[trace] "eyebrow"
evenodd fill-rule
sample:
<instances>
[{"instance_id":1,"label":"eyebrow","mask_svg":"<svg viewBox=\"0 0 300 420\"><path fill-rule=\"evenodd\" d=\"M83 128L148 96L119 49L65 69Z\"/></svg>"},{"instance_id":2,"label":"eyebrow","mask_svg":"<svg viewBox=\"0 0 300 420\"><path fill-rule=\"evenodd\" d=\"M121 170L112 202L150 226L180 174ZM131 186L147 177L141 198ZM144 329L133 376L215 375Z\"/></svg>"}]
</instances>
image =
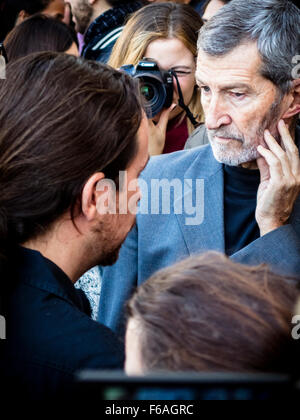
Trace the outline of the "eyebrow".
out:
<instances>
[{"instance_id":1,"label":"eyebrow","mask_svg":"<svg viewBox=\"0 0 300 420\"><path fill-rule=\"evenodd\" d=\"M236 89L240 88L245 89L249 91L253 91L252 87L245 83L233 83L235 84L226 85L221 87L221 90L229 90ZM207 86L207 84L203 82L196 76L196 79L197 83L202 85Z\"/></svg>"},{"instance_id":2,"label":"eyebrow","mask_svg":"<svg viewBox=\"0 0 300 420\"><path fill-rule=\"evenodd\" d=\"M182 65L179 65L172 67L171 70L174 70L178 68L182 69L191 70L191 67L189 66Z\"/></svg>"},{"instance_id":3,"label":"eyebrow","mask_svg":"<svg viewBox=\"0 0 300 420\"><path fill-rule=\"evenodd\" d=\"M183 65L177 65L173 67L168 70L174 70L178 68L182 69L191 70L192 70L192 67ZM149 57L144 57L143 59L155 61L155 62L157 61L153 58Z\"/></svg>"}]
</instances>

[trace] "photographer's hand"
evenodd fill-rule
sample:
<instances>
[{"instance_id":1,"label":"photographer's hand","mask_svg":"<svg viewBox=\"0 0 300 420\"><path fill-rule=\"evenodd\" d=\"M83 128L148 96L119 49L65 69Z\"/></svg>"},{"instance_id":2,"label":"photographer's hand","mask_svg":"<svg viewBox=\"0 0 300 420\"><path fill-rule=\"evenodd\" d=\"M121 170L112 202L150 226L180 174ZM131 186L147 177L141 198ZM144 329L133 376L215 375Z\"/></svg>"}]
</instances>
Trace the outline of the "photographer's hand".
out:
<instances>
[{"instance_id":1,"label":"photographer's hand","mask_svg":"<svg viewBox=\"0 0 300 420\"><path fill-rule=\"evenodd\" d=\"M169 116L171 112L176 108L176 104L172 104L170 108L163 110L157 123L155 124L152 120L148 120L149 124L149 152L150 156L160 155L163 151L165 146L167 126L169 121Z\"/></svg>"},{"instance_id":2,"label":"photographer's hand","mask_svg":"<svg viewBox=\"0 0 300 420\"><path fill-rule=\"evenodd\" d=\"M260 171L261 181L258 191L256 214L256 219L260 229L261 237L272 231L286 224L290 217L296 200L300 192L300 166L299 151L295 144L285 123L281 120L278 125L279 132L282 140L282 148L277 142L271 134L267 130L265 133L265 140L269 150L261 146L257 149L262 157L257 159L257 163Z\"/></svg>"}]
</instances>

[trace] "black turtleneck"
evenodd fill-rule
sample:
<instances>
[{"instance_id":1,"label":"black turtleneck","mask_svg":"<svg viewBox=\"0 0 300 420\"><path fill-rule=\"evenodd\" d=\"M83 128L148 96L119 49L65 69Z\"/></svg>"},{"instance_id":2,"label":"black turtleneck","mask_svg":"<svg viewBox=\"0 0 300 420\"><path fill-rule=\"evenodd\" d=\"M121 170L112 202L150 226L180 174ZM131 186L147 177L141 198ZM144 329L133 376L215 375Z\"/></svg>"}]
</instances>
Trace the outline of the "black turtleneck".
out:
<instances>
[{"instance_id":1,"label":"black turtleneck","mask_svg":"<svg viewBox=\"0 0 300 420\"><path fill-rule=\"evenodd\" d=\"M255 217L255 213L257 202L257 193L260 182L260 174L259 170L250 170L239 167L233 167L224 165L224 211L225 233L225 252L229 257L260 237L260 232Z\"/></svg>"}]
</instances>

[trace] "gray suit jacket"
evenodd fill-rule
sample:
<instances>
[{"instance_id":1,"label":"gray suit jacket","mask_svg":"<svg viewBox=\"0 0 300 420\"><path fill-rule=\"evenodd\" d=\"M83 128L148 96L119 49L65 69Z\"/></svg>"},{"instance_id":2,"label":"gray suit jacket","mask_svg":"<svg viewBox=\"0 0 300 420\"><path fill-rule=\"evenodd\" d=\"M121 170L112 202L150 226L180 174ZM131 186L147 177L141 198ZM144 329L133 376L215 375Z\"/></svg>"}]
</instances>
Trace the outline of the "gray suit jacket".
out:
<instances>
[{"instance_id":1,"label":"gray suit jacket","mask_svg":"<svg viewBox=\"0 0 300 420\"><path fill-rule=\"evenodd\" d=\"M190 136L187 141L185 145L185 150L191 149L197 147L208 144L209 142L206 129L205 124L201 124Z\"/></svg>"},{"instance_id":2,"label":"gray suit jacket","mask_svg":"<svg viewBox=\"0 0 300 420\"><path fill-rule=\"evenodd\" d=\"M114 266L102 269L103 281L100 302L99 321L108 326L118 333L122 333L124 325L124 305L138 285L145 281L155 272L193 254L198 254L210 250L225 252L224 226L224 182L223 165L215 160L209 144L195 149L160 156L152 159L143 174L142 179L149 191L144 191L141 206L143 212L153 204L152 214L141 214L137 216L137 225L129 235L121 250L119 260ZM300 197L298 197L292 215L288 224L258 239L232 256L232 260L251 265L267 263L278 273L300 275ZM162 205L151 191L152 184L162 179L169 181L176 179L183 182L185 187L182 196L171 201L170 214L162 214ZM191 217L192 202L198 217ZM180 203L184 205L180 214ZM194 188L198 178L198 188Z\"/></svg>"}]
</instances>

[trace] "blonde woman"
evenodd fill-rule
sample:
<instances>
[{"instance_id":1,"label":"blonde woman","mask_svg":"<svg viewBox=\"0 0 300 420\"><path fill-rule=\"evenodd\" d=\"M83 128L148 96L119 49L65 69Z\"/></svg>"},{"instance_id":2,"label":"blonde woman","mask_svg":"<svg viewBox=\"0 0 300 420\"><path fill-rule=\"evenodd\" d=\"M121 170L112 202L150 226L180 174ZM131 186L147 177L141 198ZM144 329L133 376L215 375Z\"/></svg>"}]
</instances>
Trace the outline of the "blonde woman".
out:
<instances>
[{"instance_id":1,"label":"blonde woman","mask_svg":"<svg viewBox=\"0 0 300 420\"><path fill-rule=\"evenodd\" d=\"M127 23L112 52L109 63L113 68L119 68L124 65L136 65L145 58L155 60L161 70L166 71L175 70L182 91L184 102L189 108L199 124L203 119L200 99L200 93L197 87L195 79L198 32L203 24L198 13L188 5L172 3L155 3L147 6L134 13ZM183 149L188 138L195 128L186 116L186 112L178 105L179 95L177 85L174 77L174 88L173 105L168 109L164 110L152 120L149 120L150 136L149 149L150 155L156 155L164 153L169 153Z\"/></svg>"}]
</instances>

